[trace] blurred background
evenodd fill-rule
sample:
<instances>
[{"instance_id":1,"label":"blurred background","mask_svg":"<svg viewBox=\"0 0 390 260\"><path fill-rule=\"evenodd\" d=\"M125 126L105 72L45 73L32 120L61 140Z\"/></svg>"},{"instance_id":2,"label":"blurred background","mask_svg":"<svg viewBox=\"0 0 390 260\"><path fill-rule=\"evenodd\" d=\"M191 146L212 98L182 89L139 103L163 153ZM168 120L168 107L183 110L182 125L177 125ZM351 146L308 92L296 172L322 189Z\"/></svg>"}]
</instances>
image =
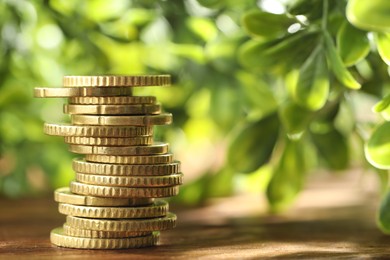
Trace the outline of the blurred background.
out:
<instances>
[{"instance_id":1,"label":"blurred background","mask_svg":"<svg viewBox=\"0 0 390 260\"><path fill-rule=\"evenodd\" d=\"M250 10L262 10L277 14L285 13L289 1L263 0L215 0L211 1L195 0L114 0L110 1L98 0L85 1L69 0L2 0L0 7L0 196L15 198L30 196L48 196L56 187L67 186L74 176L71 166L71 159L78 156L67 151L67 146L60 137L51 137L43 135L43 122L66 122L69 118L61 113L65 99L38 99L32 97L33 88L39 86L60 87L63 75L132 74L172 74L174 86L165 88L147 88L136 90L136 95L156 95L166 111L174 114L174 124L156 129L155 139L169 142L176 158L182 162L182 169L185 175L185 184L175 201L189 205L196 205L209 198L248 192L266 194L272 209L278 210L288 204L303 187L308 176L326 170L326 174L338 174L349 167L377 170L379 179L387 178L387 172L371 168L364 158L363 143L371 128L381 120L370 108L387 92L389 83L386 66L375 51L351 71L364 83L361 92L344 90L333 76L329 78L332 89L324 107L309 115L295 111L303 108L291 107L288 96L288 81L285 71L254 70L240 62L240 47L253 36L242 25L242 16ZM345 20L345 1L330 2L329 19L336 28ZM311 8L320 14L306 15L307 21L284 32L291 34L315 24L321 17L321 8ZM310 50L317 42L305 39L303 47ZM329 30L334 38L338 32ZM297 59L298 67L304 62ZM283 60L273 61L282 64Z\"/></svg>"}]
</instances>

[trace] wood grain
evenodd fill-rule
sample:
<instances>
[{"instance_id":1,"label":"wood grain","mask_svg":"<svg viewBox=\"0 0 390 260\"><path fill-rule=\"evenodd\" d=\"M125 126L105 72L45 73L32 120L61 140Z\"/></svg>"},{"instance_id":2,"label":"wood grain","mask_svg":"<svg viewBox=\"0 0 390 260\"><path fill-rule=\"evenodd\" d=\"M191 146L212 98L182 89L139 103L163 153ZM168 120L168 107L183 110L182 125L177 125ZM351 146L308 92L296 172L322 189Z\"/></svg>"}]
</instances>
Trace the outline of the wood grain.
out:
<instances>
[{"instance_id":1,"label":"wood grain","mask_svg":"<svg viewBox=\"0 0 390 260\"><path fill-rule=\"evenodd\" d=\"M252 259L266 258L285 259L339 258L344 259L369 258L390 258L390 237L383 235L376 227L374 221L377 198L355 187L342 186L350 181L346 179L335 183L326 181L311 185L300 197L294 207L284 215L274 216L266 214L264 200L258 195L248 195L211 201L204 207L187 209L171 206L171 211L178 214L178 225L176 229L162 232L159 246L149 248L125 250L80 250L60 248L49 244L49 234L51 229L63 224L65 217L57 212L57 205L51 198L43 199L28 199L18 200L0 199L0 259L77 259L92 256L96 259Z\"/></svg>"}]
</instances>

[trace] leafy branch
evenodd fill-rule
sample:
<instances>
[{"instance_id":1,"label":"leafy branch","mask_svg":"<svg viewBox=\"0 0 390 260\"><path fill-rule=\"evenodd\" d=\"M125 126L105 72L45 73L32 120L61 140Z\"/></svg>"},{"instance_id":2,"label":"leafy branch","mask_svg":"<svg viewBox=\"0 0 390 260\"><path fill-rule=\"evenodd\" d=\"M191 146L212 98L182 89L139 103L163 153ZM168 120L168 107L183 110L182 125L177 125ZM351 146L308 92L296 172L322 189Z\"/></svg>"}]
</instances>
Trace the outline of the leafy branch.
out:
<instances>
[{"instance_id":1,"label":"leafy branch","mask_svg":"<svg viewBox=\"0 0 390 260\"><path fill-rule=\"evenodd\" d=\"M231 165L253 165L249 167L236 167L237 171L252 172L270 162L274 170L266 193L272 210L281 210L291 202L302 186L306 174L314 163L304 163L304 153L297 151L296 144L301 148L306 146L314 150L317 158L313 161L324 162L329 169L340 170L347 168L351 159L349 144L351 137L361 135L356 129L360 123L354 115L351 100L356 90L372 95L371 86L376 77L386 80L378 84L376 98L381 99L388 90L389 78L371 68L384 66L381 60L388 62L390 41L386 33L376 31L373 43L368 37L368 33L362 29L384 28L382 24L370 25L376 13L371 14L366 11L366 15L373 18L357 17L365 10L364 3L358 6L357 1L350 0L347 8L345 2L326 0L292 0L287 3L287 12L283 14L274 14L260 10L247 12L242 19L243 26L252 38L242 45L239 54L239 60L244 67L253 73L267 73L283 81L285 86L284 93L278 96L278 106L273 117L276 122L273 126L267 125L268 119L262 118L250 124L231 144L230 157L233 161L235 152L253 155L246 159L246 163ZM387 122L374 132L365 148L367 158L375 167L390 169L390 138ZM385 97L376 107L377 111L388 114L390 97ZM299 30L289 32L292 25L303 18L305 23L298 23ZM281 158L276 148L279 142L285 142ZM283 132L276 140L269 135L272 126L274 133ZM348 121L340 123L345 117L350 117L350 126L342 125ZM386 11L390 4L381 0L371 2L381 2ZM263 141L268 134L272 143ZM386 25L389 17L381 17ZM284 166L290 160L302 162L298 164L291 162ZM246 132L248 128L253 128L253 133ZM366 26L358 22L365 19ZM376 50L370 48L375 43ZM244 135L253 142L246 140ZM370 3L371 8L376 4ZM345 107L349 111L346 115ZM346 18L346 9L349 21Z\"/></svg>"}]
</instances>

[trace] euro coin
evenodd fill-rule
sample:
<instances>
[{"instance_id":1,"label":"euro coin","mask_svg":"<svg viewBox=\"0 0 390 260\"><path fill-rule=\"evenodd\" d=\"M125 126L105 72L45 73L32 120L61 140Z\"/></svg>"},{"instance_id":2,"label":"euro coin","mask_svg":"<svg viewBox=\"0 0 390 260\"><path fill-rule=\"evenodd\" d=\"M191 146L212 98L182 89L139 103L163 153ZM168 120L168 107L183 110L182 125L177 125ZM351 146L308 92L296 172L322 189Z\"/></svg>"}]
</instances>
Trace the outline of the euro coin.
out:
<instances>
[{"instance_id":1,"label":"euro coin","mask_svg":"<svg viewBox=\"0 0 390 260\"><path fill-rule=\"evenodd\" d=\"M155 104L156 102L156 97L152 96L115 96L111 97L109 96L105 96L103 97L70 97L69 100L69 104L75 104L96 105L119 105L140 104Z\"/></svg>"},{"instance_id":2,"label":"euro coin","mask_svg":"<svg viewBox=\"0 0 390 260\"><path fill-rule=\"evenodd\" d=\"M71 120L72 124L79 125L120 125L139 126L162 125L166 125L172 123L172 114L165 113L158 115L148 115L126 116L109 116L87 115L71 115Z\"/></svg>"},{"instance_id":3,"label":"euro coin","mask_svg":"<svg viewBox=\"0 0 390 260\"><path fill-rule=\"evenodd\" d=\"M102 197L88 196L77 194L71 193L69 187L62 187L64 188L59 188L55 190L54 194L54 198L56 202L75 205L88 206L141 206L150 205L155 201L151 198L110 198Z\"/></svg>"},{"instance_id":4,"label":"euro coin","mask_svg":"<svg viewBox=\"0 0 390 260\"><path fill-rule=\"evenodd\" d=\"M89 218L108 219L128 219L149 218L165 216L168 211L168 202L161 200L159 200L154 203L148 206L126 207L108 207L84 206L68 204L60 203L59 206L59 211L61 214L73 216Z\"/></svg>"},{"instance_id":5,"label":"euro coin","mask_svg":"<svg viewBox=\"0 0 390 260\"><path fill-rule=\"evenodd\" d=\"M69 145L69 151L80 154L89 154L112 155L144 155L163 154L168 152L168 143L155 143L145 146L98 146L76 145Z\"/></svg>"},{"instance_id":6,"label":"euro coin","mask_svg":"<svg viewBox=\"0 0 390 260\"><path fill-rule=\"evenodd\" d=\"M127 75L119 76L103 75L101 76L64 76L63 81L63 86L66 87L129 87L154 86L169 86L171 83L171 79L170 75Z\"/></svg>"},{"instance_id":7,"label":"euro coin","mask_svg":"<svg viewBox=\"0 0 390 260\"><path fill-rule=\"evenodd\" d=\"M153 138L150 136L142 136L123 138L117 137L119 138L93 137L86 137L70 136L66 136L64 137L65 143L72 144L86 145L103 146L130 146L149 145L153 143Z\"/></svg>"},{"instance_id":8,"label":"euro coin","mask_svg":"<svg viewBox=\"0 0 390 260\"><path fill-rule=\"evenodd\" d=\"M114 249L137 248L146 247L156 245L159 237L159 233L155 232L151 235L137 237L121 238L108 238L110 239L102 238L91 238L77 237L69 236L64 234L63 228L56 228L51 231L50 238L51 243L57 246L63 247L83 249Z\"/></svg>"},{"instance_id":9,"label":"euro coin","mask_svg":"<svg viewBox=\"0 0 390 260\"><path fill-rule=\"evenodd\" d=\"M104 197L113 198L154 198L171 197L177 195L179 192L179 186L161 187L136 188L126 187L120 187L104 186L87 184L74 181L70 182L70 191L73 193L90 196Z\"/></svg>"},{"instance_id":10,"label":"euro coin","mask_svg":"<svg viewBox=\"0 0 390 260\"><path fill-rule=\"evenodd\" d=\"M162 176L116 176L94 175L90 174L76 173L76 180L79 182L88 184L110 186L135 187L163 187L181 185L182 183L182 174L177 174Z\"/></svg>"},{"instance_id":11,"label":"euro coin","mask_svg":"<svg viewBox=\"0 0 390 260\"><path fill-rule=\"evenodd\" d=\"M153 233L151 232L143 232L121 231L105 231L93 230L74 228L64 223L63 228L63 233L68 236L76 237L93 238L119 238L134 237L151 235Z\"/></svg>"},{"instance_id":12,"label":"euro coin","mask_svg":"<svg viewBox=\"0 0 390 260\"><path fill-rule=\"evenodd\" d=\"M70 105L65 104L63 110L65 114L74 114L97 115L137 115L160 114L161 110L161 106L157 104L128 105L74 105L70 104Z\"/></svg>"},{"instance_id":13,"label":"euro coin","mask_svg":"<svg viewBox=\"0 0 390 260\"><path fill-rule=\"evenodd\" d=\"M49 135L62 136L79 136L102 137L120 137L124 138L128 137L145 136L153 136L153 128L148 126L84 126L76 125L62 124L44 123L44 133Z\"/></svg>"},{"instance_id":14,"label":"euro coin","mask_svg":"<svg viewBox=\"0 0 390 260\"><path fill-rule=\"evenodd\" d=\"M147 164L160 164L171 163L173 160L173 155L168 153L166 154L153 155L133 156L126 156L106 155L92 154L88 154L85 156L85 160L91 162L107 163L118 164L140 164L138 165Z\"/></svg>"},{"instance_id":15,"label":"euro coin","mask_svg":"<svg viewBox=\"0 0 390 260\"><path fill-rule=\"evenodd\" d=\"M132 95L132 88L50 88L40 87L34 89L34 96L40 98L49 98L72 97L92 97L97 96L95 97L104 96L125 96Z\"/></svg>"},{"instance_id":16,"label":"euro coin","mask_svg":"<svg viewBox=\"0 0 390 260\"><path fill-rule=\"evenodd\" d=\"M175 174L180 172L181 170L179 161L175 161L171 163L161 164L137 165L121 164L99 163L89 162L79 158L73 159L72 167L75 172L93 174L109 175L120 176L154 176Z\"/></svg>"},{"instance_id":17,"label":"euro coin","mask_svg":"<svg viewBox=\"0 0 390 260\"><path fill-rule=\"evenodd\" d=\"M66 217L66 224L73 228L88 229L92 230L113 231L152 231L159 231L171 229L175 227L176 223L176 215L172 213L168 213L166 216L162 217L147 219L119 219L115 220L107 219L92 219L69 216Z\"/></svg>"}]
</instances>

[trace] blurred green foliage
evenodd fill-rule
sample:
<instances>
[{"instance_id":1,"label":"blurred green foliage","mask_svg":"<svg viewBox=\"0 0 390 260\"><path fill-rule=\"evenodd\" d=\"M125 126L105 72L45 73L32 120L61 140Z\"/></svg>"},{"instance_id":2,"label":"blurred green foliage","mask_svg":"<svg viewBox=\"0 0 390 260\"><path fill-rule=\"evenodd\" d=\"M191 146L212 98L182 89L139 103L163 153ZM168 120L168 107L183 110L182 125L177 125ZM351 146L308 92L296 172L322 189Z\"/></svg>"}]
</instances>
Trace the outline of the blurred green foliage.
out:
<instances>
[{"instance_id":1,"label":"blurred green foliage","mask_svg":"<svg viewBox=\"0 0 390 260\"><path fill-rule=\"evenodd\" d=\"M188 204L197 204L210 197L227 195L244 190L265 192L272 211L280 211L292 202L304 185L306 177L314 168L325 167L335 172L348 168L351 164L371 168L364 156L363 147L374 126L383 119L371 112L371 106L380 101L374 108L388 119L390 99L389 92L390 83L388 70L390 38L388 33L370 26L370 19L361 22L362 10L355 6L355 1L335 0L286 0L274 1L192 0L178 1L134 0L92 1L60 0L42 1L5 0L0 3L0 51L2 55L0 62L0 193L12 197L36 194L66 185L73 177L70 161L72 157L60 138L46 137L42 134L42 121L54 122L68 119L60 113L63 100L32 100L32 88L39 85L59 86L63 75L165 73L173 75L174 86L165 89L153 88L137 90L136 94L156 95L167 111L174 113L174 124L170 127L159 127L155 138L170 141L175 156L182 161L186 184L175 200ZM385 188L390 148L388 148L387 123L377 130L366 146L367 157L374 165L377 158L385 170L377 170Z\"/></svg>"},{"instance_id":2,"label":"blurred green foliage","mask_svg":"<svg viewBox=\"0 0 390 260\"><path fill-rule=\"evenodd\" d=\"M231 194L233 171L222 167L228 135L233 127L244 119L245 101L240 80L235 76L240 71L243 79L255 81L255 77L241 71L236 59L236 52L239 45L247 36L241 29L239 22L242 13L256 4L252 1L246 1L220 11L204 8L195 1L127 1L122 0L106 1L60 1L37 1L1 1L0 6L1 58L0 69L0 192L6 196L15 197L51 191L55 187L66 185L73 177L71 158L75 156L68 152L61 139L42 135L42 121L52 122L67 121L68 117L61 114L63 99L41 100L32 98L32 89L39 85L60 86L63 75L164 73L173 75L174 87L164 89L152 88L140 90L135 94L156 95L167 111L174 113L174 126L157 129L156 138L169 141L174 152L187 168L188 183L200 183L200 189L183 190L182 197L185 202L197 203L210 195ZM204 190L206 183L214 183ZM213 186L223 181L218 189Z\"/></svg>"}]
</instances>

